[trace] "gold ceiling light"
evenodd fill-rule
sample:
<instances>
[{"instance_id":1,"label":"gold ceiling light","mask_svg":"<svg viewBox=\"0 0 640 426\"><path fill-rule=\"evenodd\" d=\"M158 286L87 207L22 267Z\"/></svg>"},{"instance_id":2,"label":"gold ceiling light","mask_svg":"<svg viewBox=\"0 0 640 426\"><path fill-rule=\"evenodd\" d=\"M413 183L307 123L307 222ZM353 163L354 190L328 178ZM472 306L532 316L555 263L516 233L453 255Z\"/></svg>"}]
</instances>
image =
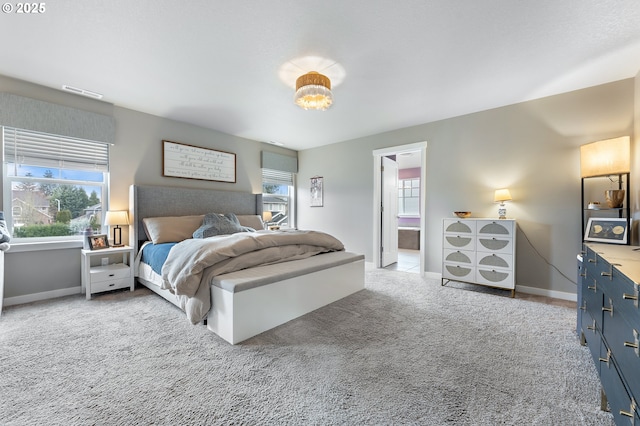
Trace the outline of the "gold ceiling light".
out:
<instances>
[{"instance_id":1,"label":"gold ceiling light","mask_svg":"<svg viewBox=\"0 0 640 426\"><path fill-rule=\"evenodd\" d=\"M296 79L296 91L294 99L297 105L306 110L312 109L319 110L325 110L330 107L333 102L331 88L331 82L329 78L312 70Z\"/></svg>"}]
</instances>

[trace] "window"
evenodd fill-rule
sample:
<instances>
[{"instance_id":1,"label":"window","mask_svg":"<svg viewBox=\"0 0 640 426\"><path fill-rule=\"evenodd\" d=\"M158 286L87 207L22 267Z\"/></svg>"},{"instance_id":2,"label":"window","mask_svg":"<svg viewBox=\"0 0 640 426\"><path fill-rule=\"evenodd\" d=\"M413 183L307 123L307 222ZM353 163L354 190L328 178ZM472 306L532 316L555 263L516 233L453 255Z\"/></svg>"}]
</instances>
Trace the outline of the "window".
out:
<instances>
[{"instance_id":1,"label":"window","mask_svg":"<svg viewBox=\"0 0 640 426\"><path fill-rule=\"evenodd\" d=\"M4 150L3 173L5 211L10 213L4 215L13 238L21 241L37 239L55 240L68 239L80 239L84 230L89 227L98 233L101 229L103 207L108 197L108 171L109 145L104 143L6 127L1 127Z\"/></svg>"},{"instance_id":2,"label":"window","mask_svg":"<svg viewBox=\"0 0 640 426\"><path fill-rule=\"evenodd\" d=\"M420 213L419 203L420 187L420 178L414 178L410 179L399 179L399 194L398 213L402 215L419 215Z\"/></svg>"},{"instance_id":3,"label":"window","mask_svg":"<svg viewBox=\"0 0 640 426\"><path fill-rule=\"evenodd\" d=\"M279 226L283 228L292 228L295 226L293 220L293 202L294 174L289 172L266 169L262 168L263 197L263 213L271 212L271 220L265 220L267 225L275 226Z\"/></svg>"}]
</instances>

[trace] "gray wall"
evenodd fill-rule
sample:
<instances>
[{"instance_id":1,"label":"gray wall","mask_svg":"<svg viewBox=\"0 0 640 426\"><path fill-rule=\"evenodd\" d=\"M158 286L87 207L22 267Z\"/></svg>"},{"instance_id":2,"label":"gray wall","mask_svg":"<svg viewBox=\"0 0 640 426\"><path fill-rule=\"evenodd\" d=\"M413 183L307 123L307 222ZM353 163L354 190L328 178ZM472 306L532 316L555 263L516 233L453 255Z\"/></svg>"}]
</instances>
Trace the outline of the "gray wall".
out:
<instances>
[{"instance_id":1,"label":"gray wall","mask_svg":"<svg viewBox=\"0 0 640 426\"><path fill-rule=\"evenodd\" d=\"M110 193L109 208L113 210L128 210L128 189L131 184L140 184L242 191L261 193L260 151L265 150L295 156L297 152L271 145L236 137L219 132L134 111L14 79L0 76L0 90L19 95L112 116L116 122L116 140L110 151ZM80 286L80 254L79 249L46 250L21 252L7 252L5 258L5 298L15 297L44 292L53 292ZM162 139L223 150L237 154L237 179L235 184L231 183L204 181L166 177L162 177ZM125 228L122 239L128 242L128 234Z\"/></svg>"},{"instance_id":2,"label":"gray wall","mask_svg":"<svg viewBox=\"0 0 640 426\"><path fill-rule=\"evenodd\" d=\"M575 257L581 242L580 216L579 145L593 141L623 135L634 135L634 78L618 82L556 96L299 152L298 197L298 227L328 231L341 239L349 250L362 253L371 261L373 224L373 150L424 141L428 142L426 215L428 220L427 271L440 272L442 219L455 210L471 210L475 216L496 216L496 205L492 203L494 188L509 187L515 200L508 205L508 215L517 218L523 232L518 233L517 283L521 285L573 293L576 287L546 264L545 258L571 278L575 278ZM161 118L0 76L0 90L113 116L117 125L116 142L111 151L111 209L126 209L128 205L128 186L134 183L260 192L260 150L296 155L292 151ZM64 249L51 254L45 251L6 254L5 298L80 286L79 249ZM236 184L199 181L161 177L161 142L162 138L237 153L238 175ZM309 207L309 178L316 175L324 176L324 207ZM635 215L638 209L637 179L632 169L632 193Z\"/></svg>"},{"instance_id":3,"label":"gray wall","mask_svg":"<svg viewBox=\"0 0 640 426\"><path fill-rule=\"evenodd\" d=\"M472 114L299 152L298 197L298 225L302 228L318 228L334 234L344 242L348 250L363 253L372 262L373 226L373 150L418 142L427 141L427 191L426 208L427 228L426 271L441 272L441 245L442 220L458 210L472 211L474 217L497 217L497 207L493 202L493 193L496 188L508 187L514 199L507 207L509 217L517 218L520 229L517 235L517 284L541 289L575 293L576 257L581 245L579 146L589 142L625 135L633 135L634 107L634 78L596 87ZM309 207L309 178L316 175L324 176L324 207ZM571 279L566 279L547 264L547 260ZM633 195L637 205L638 193L632 189Z\"/></svg>"}]
</instances>

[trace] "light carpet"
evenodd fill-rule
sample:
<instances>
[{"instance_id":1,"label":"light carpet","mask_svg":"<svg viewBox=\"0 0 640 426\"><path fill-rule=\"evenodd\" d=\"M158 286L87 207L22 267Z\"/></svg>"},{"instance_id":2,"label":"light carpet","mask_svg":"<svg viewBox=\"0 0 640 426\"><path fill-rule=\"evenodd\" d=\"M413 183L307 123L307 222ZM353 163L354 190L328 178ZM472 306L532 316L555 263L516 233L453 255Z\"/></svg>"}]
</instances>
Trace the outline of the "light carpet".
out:
<instances>
[{"instance_id":1,"label":"light carpet","mask_svg":"<svg viewBox=\"0 0 640 426\"><path fill-rule=\"evenodd\" d=\"M422 279L416 274L379 270L366 271L366 289L233 347L203 327L190 325L181 311L146 289L108 293L87 301L81 295L5 308L0 319L0 425L352 425L613 425L612 415L599 410L599 382L587 348L580 346L575 333L575 310L486 293L475 285L457 289L455 283L442 287L439 280Z\"/></svg>"}]
</instances>

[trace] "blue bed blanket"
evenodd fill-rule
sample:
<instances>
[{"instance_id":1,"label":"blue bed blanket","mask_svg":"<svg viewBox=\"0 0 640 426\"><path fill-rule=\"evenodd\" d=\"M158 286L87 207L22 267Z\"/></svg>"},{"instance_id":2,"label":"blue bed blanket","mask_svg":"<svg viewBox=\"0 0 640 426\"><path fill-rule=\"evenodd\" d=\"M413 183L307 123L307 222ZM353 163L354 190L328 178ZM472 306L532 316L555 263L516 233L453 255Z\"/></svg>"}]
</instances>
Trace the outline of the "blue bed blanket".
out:
<instances>
[{"instance_id":1,"label":"blue bed blanket","mask_svg":"<svg viewBox=\"0 0 640 426\"><path fill-rule=\"evenodd\" d=\"M151 266L154 272L162 276L162 267L164 264L172 247L178 243L172 241L171 243L149 244L143 248L142 253L141 261Z\"/></svg>"}]
</instances>

